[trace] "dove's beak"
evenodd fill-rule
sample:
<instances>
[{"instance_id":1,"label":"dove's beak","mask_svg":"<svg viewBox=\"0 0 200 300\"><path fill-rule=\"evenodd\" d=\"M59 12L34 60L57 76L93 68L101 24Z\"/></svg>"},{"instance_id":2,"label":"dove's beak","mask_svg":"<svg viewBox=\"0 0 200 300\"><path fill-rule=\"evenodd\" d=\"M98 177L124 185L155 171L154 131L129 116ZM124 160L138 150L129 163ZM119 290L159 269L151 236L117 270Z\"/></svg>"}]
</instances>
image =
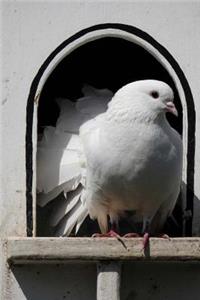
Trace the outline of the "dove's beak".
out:
<instances>
[{"instance_id":1,"label":"dove's beak","mask_svg":"<svg viewBox=\"0 0 200 300\"><path fill-rule=\"evenodd\" d=\"M175 115L177 118L178 116L178 112L173 102L171 101L170 101L166 103L166 111L171 113Z\"/></svg>"}]
</instances>

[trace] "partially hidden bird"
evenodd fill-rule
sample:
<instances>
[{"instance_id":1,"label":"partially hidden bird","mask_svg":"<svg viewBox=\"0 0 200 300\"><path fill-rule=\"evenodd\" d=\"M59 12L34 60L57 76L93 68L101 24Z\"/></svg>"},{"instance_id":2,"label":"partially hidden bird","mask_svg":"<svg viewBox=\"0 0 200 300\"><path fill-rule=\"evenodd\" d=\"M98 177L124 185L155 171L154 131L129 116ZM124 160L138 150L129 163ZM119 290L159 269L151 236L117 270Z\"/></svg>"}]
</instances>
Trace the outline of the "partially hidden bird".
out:
<instances>
[{"instance_id":1,"label":"partially hidden bird","mask_svg":"<svg viewBox=\"0 0 200 300\"><path fill-rule=\"evenodd\" d=\"M46 127L42 139L38 142L37 159L37 175L38 205L43 207L61 193L65 196L63 202L60 202L51 215L50 222L51 226L55 228L55 236L69 236L73 229L77 233L84 220L89 215L91 219L97 220L102 236L113 236L113 232L117 231L119 220L124 217L127 211L133 213L133 223L141 219L142 225L141 234L154 235L161 233L167 217L171 215L180 191L182 168L182 144L181 137L169 124L166 117L166 113L171 113L177 116L178 112L174 104L174 93L167 83L156 80L140 80L128 84L119 89L113 96L112 92L106 89L96 89L86 85L83 89L84 96L75 102L65 99L61 99L57 101L60 108L60 114L55 127ZM113 230L109 231L109 223Z\"/></svg>"}]
</instances>

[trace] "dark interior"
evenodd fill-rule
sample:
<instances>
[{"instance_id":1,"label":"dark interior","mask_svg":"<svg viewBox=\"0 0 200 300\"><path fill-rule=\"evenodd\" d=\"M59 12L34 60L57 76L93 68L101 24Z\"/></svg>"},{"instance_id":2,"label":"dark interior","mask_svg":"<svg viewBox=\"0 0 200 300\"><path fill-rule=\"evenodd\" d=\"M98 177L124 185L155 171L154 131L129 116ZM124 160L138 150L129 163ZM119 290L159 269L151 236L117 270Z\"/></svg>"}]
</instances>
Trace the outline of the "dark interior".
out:
<instances>
[{"instance_id":1,"label":"dark interior","mask_svg":"<svg viewBox=\"0 0 200 300\"><path fill-rule=\"evenodd\" d=\"M50 125L55 126L59 114L59 110L57 105L55 99L59 97L67 98L74 101L83 94L81 92L82 85L86 83L98 88L107 88L115 92L124 85L135 80L148 79L156 79L161 80L169 84L173 89L175 96L175 104L179 113L178 119L171 114L167 116L170 124L182 135L182 109L180 99L177 90L171 77L164 67L148 52L140 46L123 39L111 37L107 37L93 41L81 46L63 59L56 67L47 80L43 88L39 102L38 117L38 134L42 134L44 126ZM170 221L167 231L174 236L181 235L181 209L176 207L175 211L175 215L178 225ZM45 213L39 210L38 216ZM40 226L37 227L40 233ZM38 220L40 224L40 216Z\"/></svg>"},{"instance_id":2,"label":"dark interior","mask_svg":"<svg viewBox=\"0 0 200 300\"><path fill-rule=\"evenodd\" d=\"M119 38L107 37L90 42L80 47L67 56L59 63L47 80L42 91L39 104L38 117L38 130L40 131L43 126L50 125L55 125L59 112L55 99L59 97L64 97L74 101L81 96L81 89L84 83L89 84L97 88L107 88L115 92L124 85L133 81L145 79L156 79L161 80L169 84L172 88L175 94L175 101L179 114L178 119L172 116L168 116L173 127L180 133L182 133L182 110L179 96L173 81L169 74L163 66L149 53L141 47L131 42Z\"/></svg>"}]
</instances>

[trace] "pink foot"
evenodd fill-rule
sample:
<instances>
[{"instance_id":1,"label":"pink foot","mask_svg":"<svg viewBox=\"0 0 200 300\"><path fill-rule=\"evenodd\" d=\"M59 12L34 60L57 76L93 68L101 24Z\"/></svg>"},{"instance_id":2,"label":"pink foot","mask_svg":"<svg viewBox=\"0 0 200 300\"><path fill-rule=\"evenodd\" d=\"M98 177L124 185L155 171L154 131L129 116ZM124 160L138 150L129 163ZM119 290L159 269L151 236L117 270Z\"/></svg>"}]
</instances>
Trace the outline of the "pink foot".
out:
<instances>
[{"instance_id":1,"label":"pink foot","mask_svg":"<svg viewBox=\"0 0 200 300\"><path fill-rule=\"evenodd\" d=\"M150 233L144 233L143 238L143 249L145 250L146 249L149 242L150 235L148 234ZM167 239L170 240L170 237L166 234L161 234L158 236L156 236L163 239Z\"/></svg>"},{"instance_id":2,"label":"pink foot","mask_svg":"<svg viewBox=\"0 0 200 300\"><path fill-rule=\"evenodd\" d=\"M119 234L112 230L108 231L110 232L104 233L95 233L91 236L94 237L101 237L99 238L104 237L109 237L107 238L113 237L120 238Z\"/></svg>"},{"instance_id":3,"label":"pink foot","mask_svg":"<svg viewBox=\"0 0 200 300\"><path fill-rule=\"evenodd\" d=\"M124 242L118 233L117 234L114 230L110 230L110 231L104 234L98 233L93 234L92 237L94 238L98 237L101 238L105 237L112 238L114 237L115 238L122 244L125 249L127 249L127 248Z\"/></svg>"},{"instance_id":4,"label":"pink foot","mask_svg":"<svg viewBox=\"0 0 200 300\"><path fill-rule=\"evenodd\" d=\"M158 237L163 239L167 239L170 240L170 239L169 235L163 233L158 236Z\"/></svg>"},{"instance_id":5,"label":"pink foot","mask_svg":"<svg viewBox=\"0 0 200 300\"><path fill-rule=\"evenodd\" d=\"M145 250L146 249L149 242L149 237L150 239L149 233L144 233L143 238L143 250Z\"/></svg>"}]
</instances>

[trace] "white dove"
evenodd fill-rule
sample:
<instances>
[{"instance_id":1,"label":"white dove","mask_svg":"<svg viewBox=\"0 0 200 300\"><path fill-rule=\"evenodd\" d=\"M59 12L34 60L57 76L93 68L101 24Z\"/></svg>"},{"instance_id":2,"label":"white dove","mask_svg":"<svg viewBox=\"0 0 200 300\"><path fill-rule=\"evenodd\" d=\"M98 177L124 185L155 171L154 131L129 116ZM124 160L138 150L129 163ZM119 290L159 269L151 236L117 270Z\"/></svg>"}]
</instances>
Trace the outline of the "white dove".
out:
<instances>
[{"instance_id":1,"label":"white dove","mask_svg":"<svg viewBox=\"0 0 200 300\"><path fill-rule=\"evenodd\" d=\"M127 210L135 213L135 218L143 220L143 233L158 234L161 230L167 218L173 211L180 189L182 166L182 142L180 136L169 124L166 118L166 111L177 115L177 111L173 102L173 91L166 83L155 80L141 80L126 85L119 90L110 101L111 93L105 101L107 90L100 91L94 90L90 91L88 96L71 105L71 111L63 108L55 130L43 139L38 148L38 184L40 205L44 205L62 191L76 190L79 184L79 190L66 200L64 206L58 208L54 215L52 225L57 225L57 235L68 235L76 225L76 232L88 214L93 219L97 219L102 234L108 233L108 219L114 227ZM72 133L74 129L68 130L72 121L72 116L76 125L75 133ZM53 157L58 149L63 149L59 160ZM58 164L57 169L59 174L56 180L52 180L52 173L56 172L56 163ZM92 103L92 97L98 94L102 101ZM54 166L50 173L50 167L52 160ZM80 127L80 135L77 134L77 127ZM59 139L62 135L61 146ZM108 108L105 107L108 101ZM113 230L110 235L113 236Z\"/></svg>"}]
</instances>

